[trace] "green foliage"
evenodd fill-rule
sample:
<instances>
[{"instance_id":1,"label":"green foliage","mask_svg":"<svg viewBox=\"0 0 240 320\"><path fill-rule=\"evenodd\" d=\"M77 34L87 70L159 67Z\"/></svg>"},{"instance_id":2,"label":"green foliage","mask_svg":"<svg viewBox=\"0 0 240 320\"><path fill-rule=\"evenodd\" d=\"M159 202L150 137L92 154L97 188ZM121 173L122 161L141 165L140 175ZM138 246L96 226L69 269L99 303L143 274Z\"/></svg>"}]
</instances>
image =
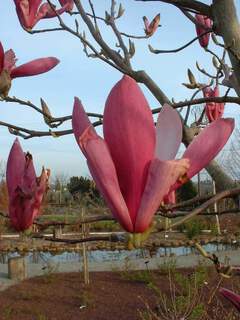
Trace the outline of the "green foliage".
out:
<instances>
[{"instance_id":1,"label":"green foliage","mask_svg":"<svg viewBox=\"0 0 240 320\"><path fill-rule=\"evenodd\" d=\"M200 235L201 231L202 230L206 228L206 224L202 221L198 219L194 219L196 220L192 220L184 224L184 228L186 232L186 236L190 239L192 239L197 236Z\"/></svg>"},{"instance_id":2,"label":"green foliage","mask_svg":"<svg viewBox=\"0 0 240 320\"><path fill-rule=\"evenodd\" d=\"M170 272L174 272L176 269L176 259L172 258L166 258L163 263L164 264L159 265L158 268L159 273L165 275L163 274L168 275L170 270Z\"/></svg>"},{"instance_id":3,"label":"green foliage","mask_svg":"<svg viewBox=\"0 0 240 320\"><path fill-rule=\"evenodd\" d=\"M153 278L151 272L148 270L129 271L125 271L125 270L121 272L121 277L125 280L131 281L134 282L139 282L147 284L152 284Z\"/></svg>"},{"instance_id":4,"label":"green foliage","mask_svg":"<svg viewBox=\"0 0 240 320\"><path fill-rule=\"evenodd\" d=\"M107 232L118 231L120 229L118 224L114 221L97 221L99 222L92 223L91 226L91 230L98 231L109 231Z\"/></svg>"},{"instance_id":5,"label":"green foliage","mask_svg":"<svg viewBox=\"0 0 240 320\"><path fill-rule=\"evenodd\" d=\"M130 260L127 257L125 260L125 265L124 270L120 271L120 275L122 279L134 282L141 282L147 284L149 284L153 282L153 277L151 271L146 268L145 270L132 271L132 268Z\"/></svg>"},{"instance_id":6,"label":"green foliage","mask_svg":"<svg viewBox=\"0 0 240 320\"><path fill-rule=\"evenodd\" d=\"M72 176L74 177L71 177L69 182L67 186L69 191L73 196L77 193L86 194L90 195L91 198L99 198L100 196L98 191L96 188L95 183L91 179L84 177L80 176L82 177Z\"/></svg>"}]
</instances>

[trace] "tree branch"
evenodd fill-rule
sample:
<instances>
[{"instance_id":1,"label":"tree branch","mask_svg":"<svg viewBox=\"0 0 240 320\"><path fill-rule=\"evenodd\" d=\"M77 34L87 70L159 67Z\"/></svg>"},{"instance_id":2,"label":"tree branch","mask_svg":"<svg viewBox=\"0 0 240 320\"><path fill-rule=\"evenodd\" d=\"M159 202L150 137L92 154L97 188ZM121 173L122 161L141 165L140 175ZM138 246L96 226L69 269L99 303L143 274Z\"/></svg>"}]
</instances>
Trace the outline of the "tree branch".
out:
<instances>
[{"instance_id":1,"label":"tree branch","mask_svg":"<svg viewBox=\"0 0 240 320\"><path fill-rule=\"evenodd\" d=\"M210 17L211 15L211 7L208 5L203 3L203 2L192 0L136 0L134 1L149 2L162 2L170 4L187 10L190 9L197 11L197 12Z\"/></svg>"}]
</instances>

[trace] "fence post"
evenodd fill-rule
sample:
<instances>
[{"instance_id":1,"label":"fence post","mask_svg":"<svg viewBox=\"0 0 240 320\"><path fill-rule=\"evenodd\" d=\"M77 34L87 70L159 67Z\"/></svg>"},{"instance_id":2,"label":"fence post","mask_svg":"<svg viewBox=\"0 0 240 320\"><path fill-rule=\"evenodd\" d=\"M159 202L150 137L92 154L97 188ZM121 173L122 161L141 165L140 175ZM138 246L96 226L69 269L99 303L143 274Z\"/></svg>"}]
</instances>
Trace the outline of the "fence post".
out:
<instances>
[{"instance_id":1,"label":"fence post","mask_svg":"<svg viewBox=\"0 0 240 320\"><path fill-rule=\"evenodd\" d=\"M218 210L217 202L215 202L214 205L214 212L216 213L215 218L216 216L216 221L217 231L218 235L221 235L221 231L219 219ZM213 188L213 194L215 197L216 193L216 185L214 180L212 180Z\"/></svg>"},{"instance_id":2,"label":"fence post","mask_svg":"<svg viewBox=\"0 0 240 320\"><path fill-rule=\"evenodd\" d=\"M83 267L84 279L84 283L85 285L89 285L89 271L88 264L87 249L87 245L84 241L82 244L83 256ZM86 238L87 231L86 228L86 224L84 223L82 223L82 237L83 239ZM83 207L81 211L81 218L82 222L84 222L85 216L85 208Z\"/></svg>"}]
</instances>

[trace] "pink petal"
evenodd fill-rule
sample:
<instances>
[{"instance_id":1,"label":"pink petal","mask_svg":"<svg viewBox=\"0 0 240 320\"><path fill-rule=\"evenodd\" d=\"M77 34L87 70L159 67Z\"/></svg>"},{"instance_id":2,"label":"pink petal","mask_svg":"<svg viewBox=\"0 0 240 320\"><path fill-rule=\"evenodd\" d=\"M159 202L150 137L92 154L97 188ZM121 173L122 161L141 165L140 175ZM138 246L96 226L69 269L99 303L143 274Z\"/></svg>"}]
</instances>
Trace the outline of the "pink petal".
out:
<instances>
[{"instance_id":1,"label":"pink petal","mask_svg":"<svg viewBox=\"0 0 240 320\"><path fill-rule=\"evenodd\" d=\"M38 20L43 19L47 19L56 17L57 15L61 15L63 13L67 11L69 11L70 6L68 2L66 4L59 9L54 8L54 9L49 5L51 4L46 3L42 4L38 12Z\"/></svg>"},{"instance_id":2,"label":"pink petal","mask_svg":"<svg viewBox=\"0 0 240 320\"><path fill-rule=\"evenodd\" d=\"M97 135L86 114L79 100L76 97L75 100L72 121L74 134L82 151L87 159L89 168L99 190L102 194L113 215L127 231L132 232L133 228L127 207L121 193L115 167L105 141Z\"/></svg>"},{"instance_id":3,"label":"pink petal","mask_svg":"<svg viewBox=\"0 0 240 320\"><path fill-rule=\"evenodd\" d=\"M227 142L234 128L234 119L229 118L227 119L219 119L213 122L204 129L202 131L192 142L188 147L184 153L182 158L186 158L190 160L190 168L187 173L189 179L199 172L208 165L210 161L214 159L224 146Z\"/></svg>"},{"instance_id":4,"label":"pink petal","mask_svg":"<svg viewBox=\"0 0 240 320\"><path fill-rule=\"evenodd\" d=\"M16 60L17 61L14 51L11 49L7 51L6 51L4 55L4 69L7 70L10 74L11 70L15 67Z\"/></svg>"},{"instance_id":5,"label":"pink petal","mask_svg":"<svg viewBox=\"0 0 240 320\"><path fill-rule=\"evenodd\" d=\"M177 111L165 103L163 107L159 114L156 127L156 137L157 135L155 155L161 160L167 160L174 159L176 155L182 140L182 124L181 120Z\"/></svg>"},{"instance_id":6,"label":"pink petal","mask_svg":"<svg viewBox=\"0 0 240 320\"><path fill-rule=\"evenodd\" d=\"M225 288L220 288L219 291L221 294L235 306L240 313L240 295L237 294Z\"/></svg>"},{"instance_id":7,"label":"pink petal","mask_svg":"<svg viewBox=\"0 0 240 320\"><path fill-rule=\"evenodd\" d=\"M1 41L0 43L0 74L3 70L4 64L4 51Z\"/></svg>"},{"instance_id":8,"label":"pink petal","mask_svg":"<svg viewBox=\"0 0 240 320\"><path fill-rule=\"evenodd\" d=\"M42 0L30 0L29 3L29 7L30 7L29 11L31 16L35 17L39 8L40 4L41 4Z\"/></svg>"},{"instance_id":9,"label":"pink petal","mask_svg":"<svg viewBox=\"0 0 240 320\"><path fill-rule=\"evenodd\" d=\"M30 1L22 0L14 0L16 8L16 10L20 23L21 24L23 28L30 29L33 27L34 23L34 18L31 14L30 16L30 5L31 7ZM32 0L31 2L33 2Z\"/></svg>"},{"instance_id":10,"label":"pink petal","mask_svg":"<svg viewBox=\"0 0 240 320\"><path fill-rule=\"evenodd\" d=\"M10 199L9 206L9 214L11 223L15 230L19 232L19 231L23 231L27 229L32 225L34 218L33 212L30 207L31 201L31 199L26 199L16 193L16 195Z\"/></svg>"},{"instance_id":11,"label":"pink petal","mask_svg":"<svg viewBox=\"0 0 240 320\"><path fill-rule=\"evenodd\" d=\"M22 179L24 174L25 164L25 155L22 149L18 139L15 139L8 158L7 164L6 177L9 196L11 196L11 194L15 192L16 188L22 184Z\"/></svg>"},{"instance_id":12,"label":"pink petal","mask_svg":"<svg viewBox=\"0 0 240 320\"><path fill-rule=\"evenodd\" d=\"M74 102L74 104L72 116L72 125L75 138L78 144L79 144L79 139L80 137L88 127L92 127L92 125L82 105L80 100L79 99L75 97Z\"/></svg>"},{"instance_id":13,"label":"pink petal","mask_svg":"<svg viewBox=\"0 0 240 320\"><path fill-rule=\"evenodd\" d=\"M207 28L211 28L212 24L212 20L204 15L196 14L195 17L198 22L203 25L207 27ZM210 36L210 32L199 38L199 42L201 46L205 48L206 47L208 46ZM202 27L200 25L196 25L196 31L198 36L199 36L207 31Z\"/></svg>"},{"instance_id":14,"label":"pink petal","mask_svg":"<svg viewBox=\"0 0 240 320\"><path fill-rule=\"evenodd\" d=\"M20 186L23 191L27 193L33 192L33 191L36 187L37 184L36 179L36 174L35 169L33 163L32 157L28 152L25 156L25 165L24 172L23 176L22 183Z\"/></svg>"},{"instance_id":15,"label":"pink petal","mask_svg":"<svg viewBox=\"0 0 240 320\"><path fill-rule=\"evenodd\" d=\"M59 0L59 4L60 3L62 7L66 7L66 11L70 12L71 11L73 10L74 5L74 1L72 0Z\"/></svg>"},{"instance_id":16,"label":"pink petal","mask_svg":"<svg viewBox=\"0 0 240 320\"><path fill-rule=\"evenodd\" d=\"M43 167L41 175L38 179L38 185L37 183L36 190L34 196L34 201L32 209L33 211L34 218L40 214L40 209L44 195L46 192L48 188L48 183L50 175L50 170L45 170Z\"/></svg>"},{"instance_id":17,"label":"pink petal","mask_svg":"<svg viewBox=\"0 0 240 320\"><path fill-rule=\"evenodd\" d=\"M175 204L176 202L176 192L174 191L172 191L168 193L164 198L164 204Z\"/></svg>"},{"instance_id":18,"label":"pink petal","mask_svg":"<svg viewBox=\"0 0 240 320\"><path fill-rule=\"evenodd\" d=\"M52 57L47 57L49 58L43 58L37 59L22 65L13 69L10 75L11 77L12 78L23 77L36 75L47 72L56 66L60 61L56 58Z\"/></svg>"},{"instance_id":19,"label":"pink petal","mask_svg":"<svg viewBox=\"0 0 240 320\"><path fill-rule=\"evenodd\" d=\"M171 187L178 179L182 175L185 173L189 165L187 160L178 160L162 161L156 158L151 161L149 169L148 176L146 184L139 209L137 215L136 222L134 228L134 232L140 233L145 231L149 227L153 217L155 213L159 207L164 196L168 194Z\"/></svg>"},{"instance_id":20,"label":"pink petal","mask_svg":"<svg viewBox=\"0 0 240 320\"><path fill-rule=\"evenodd\" d=\"M147 177L148 168L150 161L153 157L155 145L155 130L151 111L143 94L135 81L128 76L124 76L114 87L111 91L106 102L103 123L103 128L105 140L109 148L117 173L119 184L133 223L134 223L141 199L142 193L144 189Z\"/></svg>"}]
</instances>

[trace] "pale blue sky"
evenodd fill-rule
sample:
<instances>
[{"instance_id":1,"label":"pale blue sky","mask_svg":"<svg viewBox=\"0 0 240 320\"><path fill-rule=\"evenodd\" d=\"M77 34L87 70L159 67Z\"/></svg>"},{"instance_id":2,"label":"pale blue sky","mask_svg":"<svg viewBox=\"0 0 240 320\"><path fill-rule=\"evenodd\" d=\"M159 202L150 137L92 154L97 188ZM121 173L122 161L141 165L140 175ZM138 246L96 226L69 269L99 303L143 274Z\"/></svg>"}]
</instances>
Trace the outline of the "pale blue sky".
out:
<instances>
[{"instance_id":1,"label":"pale blue sky","mask_svg":"<svg viewBox=\"0 0 240 320\"><path fill-rule=\"evenodd\" d=\"M56 56L62 61L57 67L48 73L30 78L20 78L13 81L11 90L9 95L32 101L39 105L40 97L43 97L48 104L54 116L71 115L74 96L79 96L88 112L102 112L106 98L113 85L121 78L121 74L117 71L95 59L89 59L84 55L80 41L69 34L62 32L49 33L30 35L23 31L18 21L13 0L3 0L0 5L0 39L5 49L12 48L15 52L20 64L36 58L48 56ZM160 49L170 49L178 47L195 37L195 28L177 9L172 6L160 3L142 3L131 0L122 0L121 2L126 10L124 17L119 20L119 26L122 31L133 34L143 34L143 27L142 16L146 15L151 19L160 11L162 26L152 38L135 42L137 51L132 63L135 69L145 69L169 97L179 101L190 97L192 92L180 84L187 81L186 76L187 68L191 68L195 73L197 80L202 82L207 81L205 77L197 72L195 66L196 60L207 69L211 70L211 56L202 49L197 42L185 50L177 54L159 55L152 55L147 48L148 44ZM52 169L53 175L63 172L68 175L84 175L88 173L85 161L72 135L56 139L52 138L36 138L28 140L20 139L24 150L28 150L33 154L35 165L38 171L44 165ZM49 130L39 114L23 106L7 103L0 103L1 120L13 124L38 130ZM13 141L15 137L9 134L6 128L0 127L0 160L6 160ZM95 0L97 15L104 15L104 11L109 8L110 0ZM229 105L226 109L225 116L240 117L239 106ZM57 19L41 21L35 28L47 28L57 26ZM144 88L143 89L152 108L158 106L157 100ZM103 32L107 40L114 45L115 41L105 26ZM66 15L61 17L67 22L73 24L74 20ZM80 21L80 30L87 29ZM239 12L240 8L239 1L235 1ZM61 128L70 128L70 122ZM212 1L203 1L209 3Z\"/></svg>"}]
</instances>

